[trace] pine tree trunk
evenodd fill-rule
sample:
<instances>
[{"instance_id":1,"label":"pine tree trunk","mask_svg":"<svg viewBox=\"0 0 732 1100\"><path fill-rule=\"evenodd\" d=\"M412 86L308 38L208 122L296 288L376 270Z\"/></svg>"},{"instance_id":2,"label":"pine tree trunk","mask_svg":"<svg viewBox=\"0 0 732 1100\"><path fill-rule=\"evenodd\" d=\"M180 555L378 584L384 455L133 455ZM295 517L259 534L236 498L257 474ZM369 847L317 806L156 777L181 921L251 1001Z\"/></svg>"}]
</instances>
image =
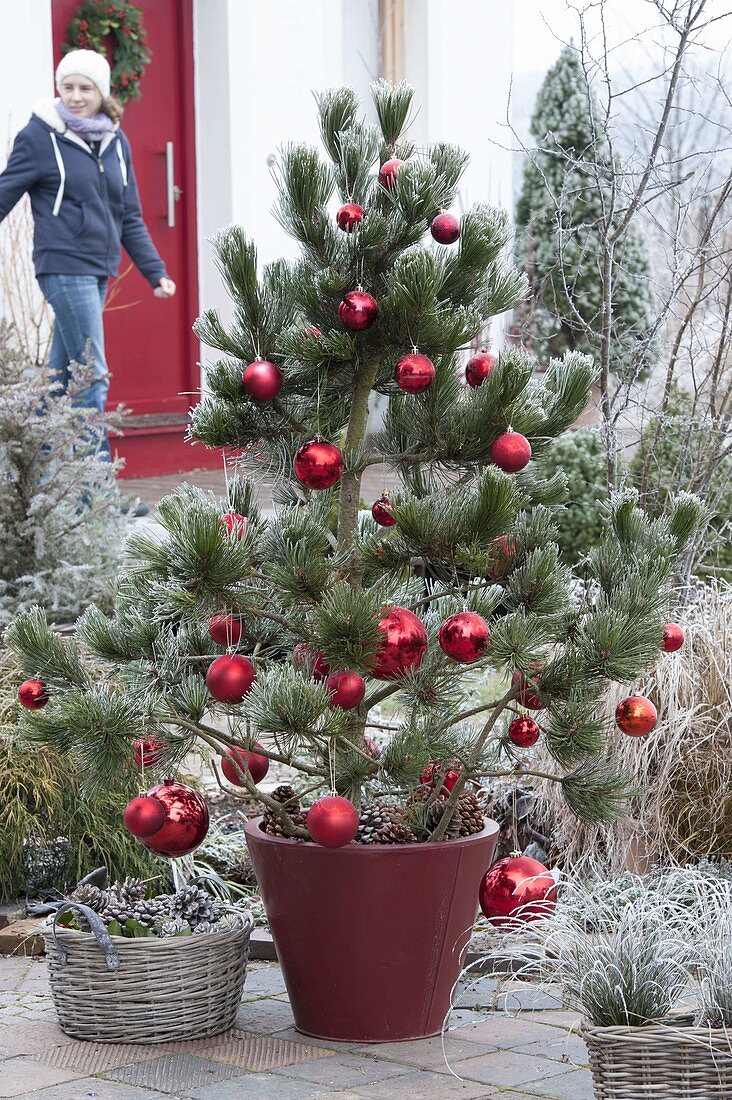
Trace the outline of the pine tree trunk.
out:
<instances>
[{"instance_id":1,"label":"pine tree trunk","mask_svg":"<svg viewBox=\"0 0 732 1100\"><path fill-rule=\"evenodd\" d=\"M351 551L348 573L348 578L353 587L361 584L361 574L355 563L352 547L357 528L362 470L358 469L346 471L341 480L340 487L338 525L337 532L339 552ZM346 436L345 447L347 454L352 456L357 454L365 439L369 410L369 398L378 368L378 362L364 364L356 378Z\"/></svg>"}]
</instances>

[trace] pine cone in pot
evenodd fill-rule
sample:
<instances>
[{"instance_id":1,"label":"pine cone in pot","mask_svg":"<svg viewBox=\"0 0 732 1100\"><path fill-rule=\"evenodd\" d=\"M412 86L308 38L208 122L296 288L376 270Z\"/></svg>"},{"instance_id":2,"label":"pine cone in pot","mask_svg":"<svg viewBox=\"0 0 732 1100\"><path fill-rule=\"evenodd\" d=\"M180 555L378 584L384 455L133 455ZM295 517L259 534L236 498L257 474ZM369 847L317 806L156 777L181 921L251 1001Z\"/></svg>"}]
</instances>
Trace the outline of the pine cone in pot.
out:
<instances>
[{"instance_id":1,"label":"pine cone in pot","mask_svg":"<svg viewBox=\"0 0 732 1100\"><path fill-rule=\"evenodd\" d=\"M167 894L150 899L142 899L135 904L130 915L136 921L147 928L152 928L162 919L168 917L170 910L170 898Z\"/></svg>"},{"instance_id":2,"label":"pine cone in pot","mask_svg":"<svg viewBox=\"0 0 732 1100\"><path fill-rule=\"evenodd\" d=\"M301 811L299 799L293 787L288 784L282 784L272 791L270 797L283 805L294 825L305 828L307 815ZM263 830L270 835L279 836L285 836L282 819L278 813L269 807L265 807L263 814Z\"/></svg>"},{"instance_id":3,"label":"pine cone in pot","mask_svg":"<svg viewBox=\"0 0 732 1100\"><path fill-rule=\"evenodd\" d=\"M69 900L87 906L101 915L107 903L107 892L90 883L82 883L70 894ZM74 917L81 931L91 931L88 922L82 913L75 910Z\"/></svg>"},{"instance_id":4,"label":"pine cone in pot","mask_svg":"<svg viewBox=\"0 0 732 1100\"><path fill-rule=\"evenodd\" d=\"M485 822L484 812L478 799L472 791L462 791L459 797L458 804L460 819L460 836L466 837L478 833L484 828Z\"/></svg>"},{"instance_id":5,"label":"pine cone in pot","mask_svg":"<svg viewBox=\"0 0 732 1100\"><path fill-rule=\"evenodd\" d=\"M122 883L116 882L113 888L116 892L121 900L133 905L137 902L143 900L145 896L145 888L143 882L138 878L126 877Z\"/></svg>"},{"instance_id":6,"label":"pine cone in pot","mask_svg":"<svg viewBox=\"0 0 732 1100\"><path fill-rule=\"evenodd\" d=\"M406 820L405 809L396 803L374 803L363 808L360 815L358 829L355 840L363 844L380 843L384 842L376 839L376 834L389 826L404 824Z\"/></svg>"},{"instance_id":7,"label":"pine cone in pot","mask_svg":"<svg viewBox=\"0 0 732 1100\"><path fill-rule=\"evenodd\" d=\"M194 935L216 932L220 930L220 926L218 921L203 921L196 925L196 926L193 930Z\"/></svg>"},{"instance_id":8,"label":"pine cone in pot","mask_svg":"<svg viewBox=\"0 0 732 1100\"><path fill-rule=\"evenodd\" d=\"M416 838L408 824L405 822L397 822L385 825L374 833L372 843L377 844L409 844L415 842Z\"/></svg>"},{"instance_id":9,"label":"pine cone in pot","mask_svg":"<svg viewBox=\"0 0 732 1100\"><path fill-rule=\"evenodd\" d=\"M180 919L163 919L158 921L154 928L155 934L161 938L166 938L174 936L189 928L188 923Z\"/></svg>"},{"instance_id":10,"label":"pine cone in pot","mask_svg":"<svg viewBox=\"0 0 732 1100\"><path fill-rule=\"evenodd\" d=\"M170 909L171 915L174 919L179 918L187 922L193 930L201 921L212 922L218 918L219 907L206 891L197 886L189 885L179 890L172 898Z\"/></svg>"}]
</instances>

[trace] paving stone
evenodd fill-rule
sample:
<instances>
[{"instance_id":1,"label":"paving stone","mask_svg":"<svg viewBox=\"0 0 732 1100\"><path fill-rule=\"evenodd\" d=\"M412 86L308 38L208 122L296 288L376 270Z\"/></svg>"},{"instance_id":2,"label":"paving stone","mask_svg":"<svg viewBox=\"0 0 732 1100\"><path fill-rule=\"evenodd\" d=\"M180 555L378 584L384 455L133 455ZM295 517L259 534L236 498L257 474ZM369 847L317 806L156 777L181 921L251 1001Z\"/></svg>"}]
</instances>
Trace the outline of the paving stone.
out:
<instances>
[{"instance_id":1,"label":"paving stone","mask_svg":"<svg viewBox=\"0 0 732 1100\"><path fill-rule=\"evenodd\" d=\"M508 1087L519 1084L525 1090L528 1082L543 1082L544 1078L555 1076L566 1072L566 1065L551 1060L516 1053L511 1050L500 1050L481 1055L466 1061L451 1061L451 1069L461 1077L499 1087Z\"/></svg>"},{"instance_id":2,"label":"paving stone","mask_svg":"<svg viewBox=\"0 0 732 1100\"><path fill-rule=\"evenodd\" d=\"M440 1036L425 1039L403 1042L376 1044L356 1044L351 1049L370 1057L418 1068L449 1072L445 1060L446 1056L450 1063L479 1055L479 1051L474 1044L462 1041L462 1030L458 1033L461 1038L454 1038L451 1033L445 1037L444 1046Z\"/></svg>"},{"instance_id":3,"label":"paving stone","mask_svg":"<svg viewBox=\"0 0 732 1100\"><path fill-rule=\"evenodd\" d=\"M280 1068L276 1072L283 1075L309 1081L316 1084L340 1088L350 1087L357 1090L360 1085L403 1074L404 1070L403 1066L358 1056L345 1054L332 1056L323 1061L297 1065L290 1065Z\"/></svg>"},{"instance_id":4,"label":"paving stone","mask_svg":"<svg viewBox=\"0 0 732 1100\"><path fill-rule=\"evenodd\" d=\"M272 1033L272 1037L289 1040L293 1042L326 1048L336 1053L341 1053L345 1051L356 1050L359 1052L369 1049L362 1044L355 1044L343 1043L331 1040L322 1039L305 1035L297 1030L294 1025L276 1032Z\"/></svg>"},{"instance_id":5,"label":"paving stone","mask_svg":"<svg viewBox=\"0 0 732 1100\"><path fill-rule=\"evenodd\" d=\"M511 1049L537 1042L552 1040L559 1042L563 1040L567 1034L566 1030L555 1025L541 1025L535 1020L519 1014L516 1018L496 1013L484 1016L478 1021L460 1028L458 1033L461 1040L478 1043L492 1049Z\"/></svg>"},{"instance_id":6,"label":"paving stone","mask_svg":"<svg viewBox=\"0 0 732 1100\"><path fill-rule=\"evenodd\" d=\"M240 1075L240 1070L236 1067L183 1053L175 1053L109 1071L105 1076L109 1079L177 1095L181 1093L188 1095L190 1091L204 1086L209 1089L216 1082Z\"/></svg>"},{"instance_id":7,"label":"paving stone","mask_svg":"<svg viewBox=\"0 0 732 1100\"><path fill-rule=\"evenodd\" d=\"M336 1096L338 1100L351 1094L342 1092L334 1093L320 1085L268 1073L262 1073L236 1077L186 1093L186 1100L243 1100L250 1097L261 1097L267 1100L319 1100ZM155 1100L147 1093L148 1100ZM394 1100L393 1093L390 1100Z\"/></svg>"},{"instance_id":8,"label":"paving stone","mask_svg":"<svg viewBox=\"0 0 732 1100\"><path fill-rule=\"evenodd\" d=\"M294 1019L289 1003L267 998L259 1001L248 1002L242 1005L238 1011L236 1019L236 1026L240 1029L270 1034L284 1029L293 1025Z\"/></svg>"},{"instance_id":9,"label":"paving stone","mask_svg":"<svg viewBox=\"0 0 732 1100\"><path fill-rule=\"evenodd\" d=\"M16 1100L155 1100L156 1094L145 1089L92 1077L84 1077L67 1083L20 1095Z\"/></svg>"},{"instance_id":10,"label":"paving stone","mask_svg":"<svg viewBox=\"0 0 732 1100\"><path fill-rule=\"evenodd\" d=\"M286 989L280 968L275 964L258 967L248 967L244 990L244 998L248 999L255 995L262 996L271 996L284 993Z\"/></svg>"},{"instance_id":11,"label":"paving stone","mask_svg":"<svg viewBox=\"0 0 732 1100\"><path fill-rule=\"evenodd\" d=\"M572 1066L585 1067L588 1063L588 1055L585 1043L577 1034L567 1031L560 1038L553 1034L548 1038L540 1038L536 1041L519 1046L512 1045L512 1049L519 1053L544 1056L557 1060L568 1061Z\"/></svg>"},{"instance_id":12,"label":"paving stone","mask_svg":"<svg viewBox=\"0 0 732 1100\"><path fill-rule=\"evenodd\" d=\"M2 1072L0 1079L0 1097L6 1098L19 1096L32 1091L71 1080L83 1075L77 1071L67 1070L45 1065L32 1058L21 1056L5 1060L0 1065Z\"/></svg>"},{"instance_id":13,"label":"paving stone","mask_svg":"<svg viewBox=\"0 0 732 1100\"><path fill-rule=\"evenodd\" d=\"M473 1008L477 1007L486 1008L492 1007L500 983L498 979L487 977L482 977L476 973L471 980L460 982L455 998L455 1005L458 1009L462 1007Z\"/></svg>"},{"instance_id":14,"label":"paving stone","mask_svg":"<svg viewBox=\"0 0 732 1100\"><path fill-rule=\"evenodd\" d=\"M13 1055L32 1054L42 1051L46 1052L56 1047L76 1042L72 1038L64 1034L55 1022L35 1022L30 1027L28 1021L17 1021L11 1024L3 1023L0 1027L0 1044Z\"/></svg>"},{"instance_id":15,"label":"paving stone","mask_svg":"<svg viewBox=\"0 0 732 1100\"><path fill-rule=\"evenodd\" d=\"M464 1100L482 1100L502 1096L500 1092L492 1088L487 1089L485 1084L468 1081L461 1081L442 1074L427 1072L412 1072L399 1077L356 1088L346 1093L337 1093L337 1099L341 1100L345 1097L373 1098L373 1100L394 1100L398 1098L408 1100L442 1100L446 1097Z\"/></svg>"},{"instance_id":16,"label":"paving stone","mask_svg":"<svg viewBox=\"0 0 732 1100\"><path fill-rule=\"evenodd\" d=\"M297 1043L272 1036L246 1032L235 1029L209 1045L207 1056L212 1060L234 1065L242 1069L258 1072L331 1058L334 1054L332 1050L305 1043Z\"/></svg>"},{"instance_id":17,"label":"paving stone","mask_svg":"<svg viewBox=\"0 0 732 1100\"><path fill-rule=\"evenodd\" d=\"M494 1003L495 1009L500 1012L507 1011L511 1013L519 1011L535 1010L562 1010L563 1000L561 989L541 989L525 985L502 990L497 996Z\"/></svg>"},{"instance_id":18,"label":"paving stone","mask_svg":"<svg viewBox=\"0 0 732 1100\"><path fill-rule=\"evenodd\" d=\"M593 1095L593 1089L592 1078L589 1070L578 1069L554 1078L550 1082L544 1081L526 1082L522 1085L526 1090L549 1100L586 1100Z\"/></svg>"}]
</instances>

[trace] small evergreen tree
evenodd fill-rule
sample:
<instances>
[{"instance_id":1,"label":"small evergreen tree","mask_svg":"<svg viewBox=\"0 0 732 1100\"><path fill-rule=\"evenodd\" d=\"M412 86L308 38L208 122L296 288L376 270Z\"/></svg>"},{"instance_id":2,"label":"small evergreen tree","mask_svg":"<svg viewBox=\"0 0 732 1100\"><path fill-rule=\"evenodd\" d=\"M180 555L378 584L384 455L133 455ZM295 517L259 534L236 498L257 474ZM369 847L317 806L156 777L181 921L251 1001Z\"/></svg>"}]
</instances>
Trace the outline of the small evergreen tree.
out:
<instances>
[{"instance_id":1,"label":"small evergreen tree","mask_svg":"<svg viewBox=\"0 0 732 1100\"><path fill-rule=\"evenodd\" d=\"M605 451L598 431L587 427L563 433L553 442L546 455L543 465L546 476L563 473L567 480L567 496L564 509L557 514L558 540L563 561L572 566L601 543L606 527L606 510L604 506L607 496L605 477Z\"/></svg>"}]
</instances>

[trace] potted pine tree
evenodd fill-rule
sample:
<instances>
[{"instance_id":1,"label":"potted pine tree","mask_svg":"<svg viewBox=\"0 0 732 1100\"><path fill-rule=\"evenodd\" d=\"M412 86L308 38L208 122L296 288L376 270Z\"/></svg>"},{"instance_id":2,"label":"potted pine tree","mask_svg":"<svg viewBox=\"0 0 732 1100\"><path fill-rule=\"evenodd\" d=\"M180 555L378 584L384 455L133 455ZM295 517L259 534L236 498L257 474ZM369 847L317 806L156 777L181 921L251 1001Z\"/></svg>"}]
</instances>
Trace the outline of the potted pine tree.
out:
<instances>
[{"instance_id":1,"label":"potted pine tree","mask_svg":"<svg viewBox=\"0 0 732 1100\"><path fill-rule=\"evenodd\" d=\"M492 317L508 309L526 293L524 279L501 258L509 232L505 214L481 204L458 219L448 212L468 158L448 143L420 150L404 136L413 96L410 87L379 82L372 89L379 126L360 121L355 93L344 87L316 97L326 159L308 145L287 146L279 158L277 218L302 246L299 260L258 267L255 247L237 226L222 231L215 242L220 268L236 310L231 327L210 310L196 324L201 338L224 356L207 369L207 396L192 412L191 437L239 456L223 503L185 485L159 505L161 531L132 534L112 619L91 608L77 624L80 644L110 667L103 683L91 679L82 650L52 638L38 612L21 617L10 631L11 643L48 702L29 716L29 734L76 749L90 784L129 764L133 739L144 737L152 776L162 780L196 746L210 749L227 779L263 805L263 817L248 823L247 838L299 1030L331 1039L385 1041L435 1034L441 1026L477 909L511 912L515 898L553 904L554 882L519 860L488 871L497 835L474 793L480 777L534 775L526 750L541 736L557 764L552 774L573 810L588 821L621 815L630 781L598 761L607 728L599 704L608 681L632 681L656 661L663 643L673 559L699 522L699 503L684 495L665 518L649 521L627 493L611 500L603 542L576 574L559 562L553 513L565 497L564 478L542 476L542 455L580 413L595 375L590 359L571 352L535 380L533 360L518 350L473 355L461 383L459 358ZM147 846L166 855L190 849L200 839L200 813L170 779L153 787L131 820ZM378 463L400 477L400 488L359 507L363 474ZM654 721L650 703L630 699L619 719L629 734L649 733ZM277 476L274 513L262 513L246 471ZM368 404L375 393L389 398L383 426L367 447ZM292 768L293 781L265 791L260 784L272 762Z\"/></svg>"}]
</instances>

